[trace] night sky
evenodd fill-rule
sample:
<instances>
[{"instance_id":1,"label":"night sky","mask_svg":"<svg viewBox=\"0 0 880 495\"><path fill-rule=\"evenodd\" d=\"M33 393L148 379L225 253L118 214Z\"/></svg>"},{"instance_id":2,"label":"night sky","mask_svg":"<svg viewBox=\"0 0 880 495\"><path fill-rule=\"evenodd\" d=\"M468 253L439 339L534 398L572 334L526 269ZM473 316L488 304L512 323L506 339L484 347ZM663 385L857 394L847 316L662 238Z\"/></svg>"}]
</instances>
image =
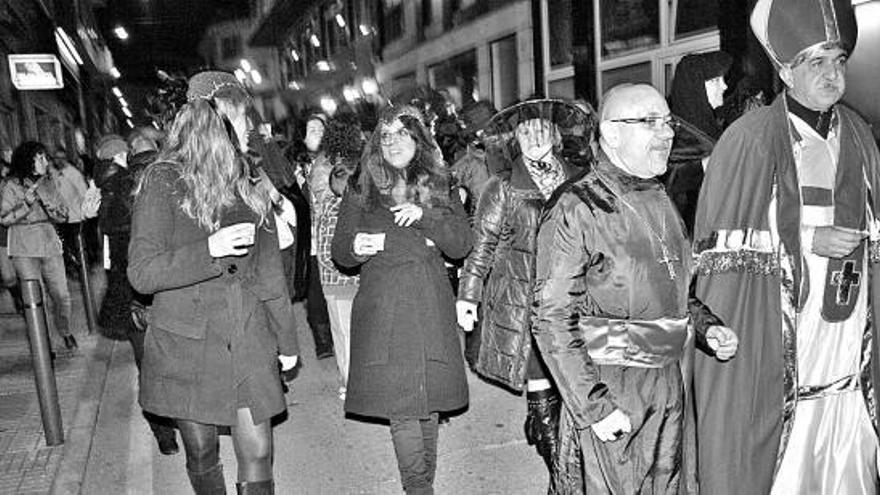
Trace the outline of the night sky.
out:
<instances>
[{"instance_id":1,"label":"night sky","mask_svg":"<svg viewBox=\"0 0 880 495\"><path fill-rule=\"evenodd\" d=\"M97 9L96 14L104 36L108 43L116 65L123 75L122 85L147 85L156 83L155 69L162 69L168 72L183 71L200 65L200 58L196 50L205 29L211 23L248 15L248 0L107 0L106 7ZM113 34L113 28L118 25L124 26L130 35L128 41L120 41Z\"/></svg>"}]
</instances>

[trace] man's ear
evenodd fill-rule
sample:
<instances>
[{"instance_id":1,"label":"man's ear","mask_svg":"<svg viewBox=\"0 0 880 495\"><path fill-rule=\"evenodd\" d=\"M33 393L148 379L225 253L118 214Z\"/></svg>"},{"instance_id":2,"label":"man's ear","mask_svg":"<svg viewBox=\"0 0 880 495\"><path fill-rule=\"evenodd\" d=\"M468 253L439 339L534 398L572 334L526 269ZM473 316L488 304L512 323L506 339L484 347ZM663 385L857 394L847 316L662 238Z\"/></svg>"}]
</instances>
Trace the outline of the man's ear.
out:
<instances>
[{"instance_id":1,"label":"man's ear","mask_svg":"<svg viewBox=\"0 0 880 495\"><path fill-rule=\"evenodd\" d=\"M609 146L614 149L619 148L620 137L619 126L615 123L607 120L600 123L600 135Z\"/></svg>"},{"instance_id":2,"label":"man's ear","mask_svg":"<svg viewBox=\"0 0 880 495\"><path fill-rule=\"evenodd\" d=\"M780 78L785 85L789 88L793 88L793 69L788 65L783 65L778 69L778 73Z\"/></svg>"}]
</instances>

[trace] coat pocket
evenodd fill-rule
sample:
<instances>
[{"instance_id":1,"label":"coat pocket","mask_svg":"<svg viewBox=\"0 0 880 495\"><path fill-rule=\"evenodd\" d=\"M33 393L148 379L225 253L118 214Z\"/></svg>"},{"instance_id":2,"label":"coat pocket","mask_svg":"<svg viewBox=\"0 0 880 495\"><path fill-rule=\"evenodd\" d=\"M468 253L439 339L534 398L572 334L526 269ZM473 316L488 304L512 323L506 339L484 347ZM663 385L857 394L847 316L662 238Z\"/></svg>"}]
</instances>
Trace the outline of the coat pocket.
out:
<instances>
[{"instance_id":1,"label":"coat pocket","mask_svg":"<svg viewBox=\"0 0 880 495\"><path fill-rule=\"evenodd\" d=\"M196 285L185 289L167 292L163 292L156 294L151 311L151 323L173 334L193 339L201 340L205 338L207 328L207 324L200 298L200 291Z\"/></svg>"}]
</instances>

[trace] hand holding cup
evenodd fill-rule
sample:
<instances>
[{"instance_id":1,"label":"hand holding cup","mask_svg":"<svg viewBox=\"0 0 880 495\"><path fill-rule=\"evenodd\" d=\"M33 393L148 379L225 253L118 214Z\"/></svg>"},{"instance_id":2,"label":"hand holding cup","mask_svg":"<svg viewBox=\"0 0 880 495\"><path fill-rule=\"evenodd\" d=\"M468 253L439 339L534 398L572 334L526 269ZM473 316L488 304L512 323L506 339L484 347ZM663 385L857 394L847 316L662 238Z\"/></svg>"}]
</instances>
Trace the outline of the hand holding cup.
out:
<instances>
[{"instance_id":1,"label":"hand holding cup","mask_svg":"<svg viewBox=\"0 0 880 495\"><path fill-rule=\"evenodd\" d=\"M211 256L217 258L229 256L242 256L248 254L248 248L254 244L256 229L255 223L243 222L224 227L211 234L208 239L209 252Z\"/></svg>"}]
</instances>

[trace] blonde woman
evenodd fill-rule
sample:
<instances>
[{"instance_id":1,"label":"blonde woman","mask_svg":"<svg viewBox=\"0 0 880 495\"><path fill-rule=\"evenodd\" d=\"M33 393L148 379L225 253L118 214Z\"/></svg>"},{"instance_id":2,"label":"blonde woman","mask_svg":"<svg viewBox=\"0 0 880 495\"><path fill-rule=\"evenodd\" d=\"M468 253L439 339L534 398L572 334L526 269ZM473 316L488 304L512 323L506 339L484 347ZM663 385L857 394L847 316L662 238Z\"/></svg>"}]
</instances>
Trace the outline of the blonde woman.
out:
<instances>
[{"instance_id":1,"label":"blonde woman","mask_svg":"<svg viewBox=\"0 0 880 495\"><path fill-rule=\"evenodd\" d=\"M230 427L238 465L238 493L273 493L272 469L273 443L270 419L286 409L275 356L286 370L295 365L297 348L289 295L285 284L268 192L249 175L242 151L246 151L248 123L245 113L249 100L246 91L230 73L209 71L197 74L189 81L188 102L178 113L156 162L147 168L137 189L133 214L128 275L135 290L155 295L150 326L147 332L141 380L140 403L148 412L176 419L184 445L188 475L196 494L225 493L225 482L219 458L218 426Z\"/></svg>"}]
</instances>

